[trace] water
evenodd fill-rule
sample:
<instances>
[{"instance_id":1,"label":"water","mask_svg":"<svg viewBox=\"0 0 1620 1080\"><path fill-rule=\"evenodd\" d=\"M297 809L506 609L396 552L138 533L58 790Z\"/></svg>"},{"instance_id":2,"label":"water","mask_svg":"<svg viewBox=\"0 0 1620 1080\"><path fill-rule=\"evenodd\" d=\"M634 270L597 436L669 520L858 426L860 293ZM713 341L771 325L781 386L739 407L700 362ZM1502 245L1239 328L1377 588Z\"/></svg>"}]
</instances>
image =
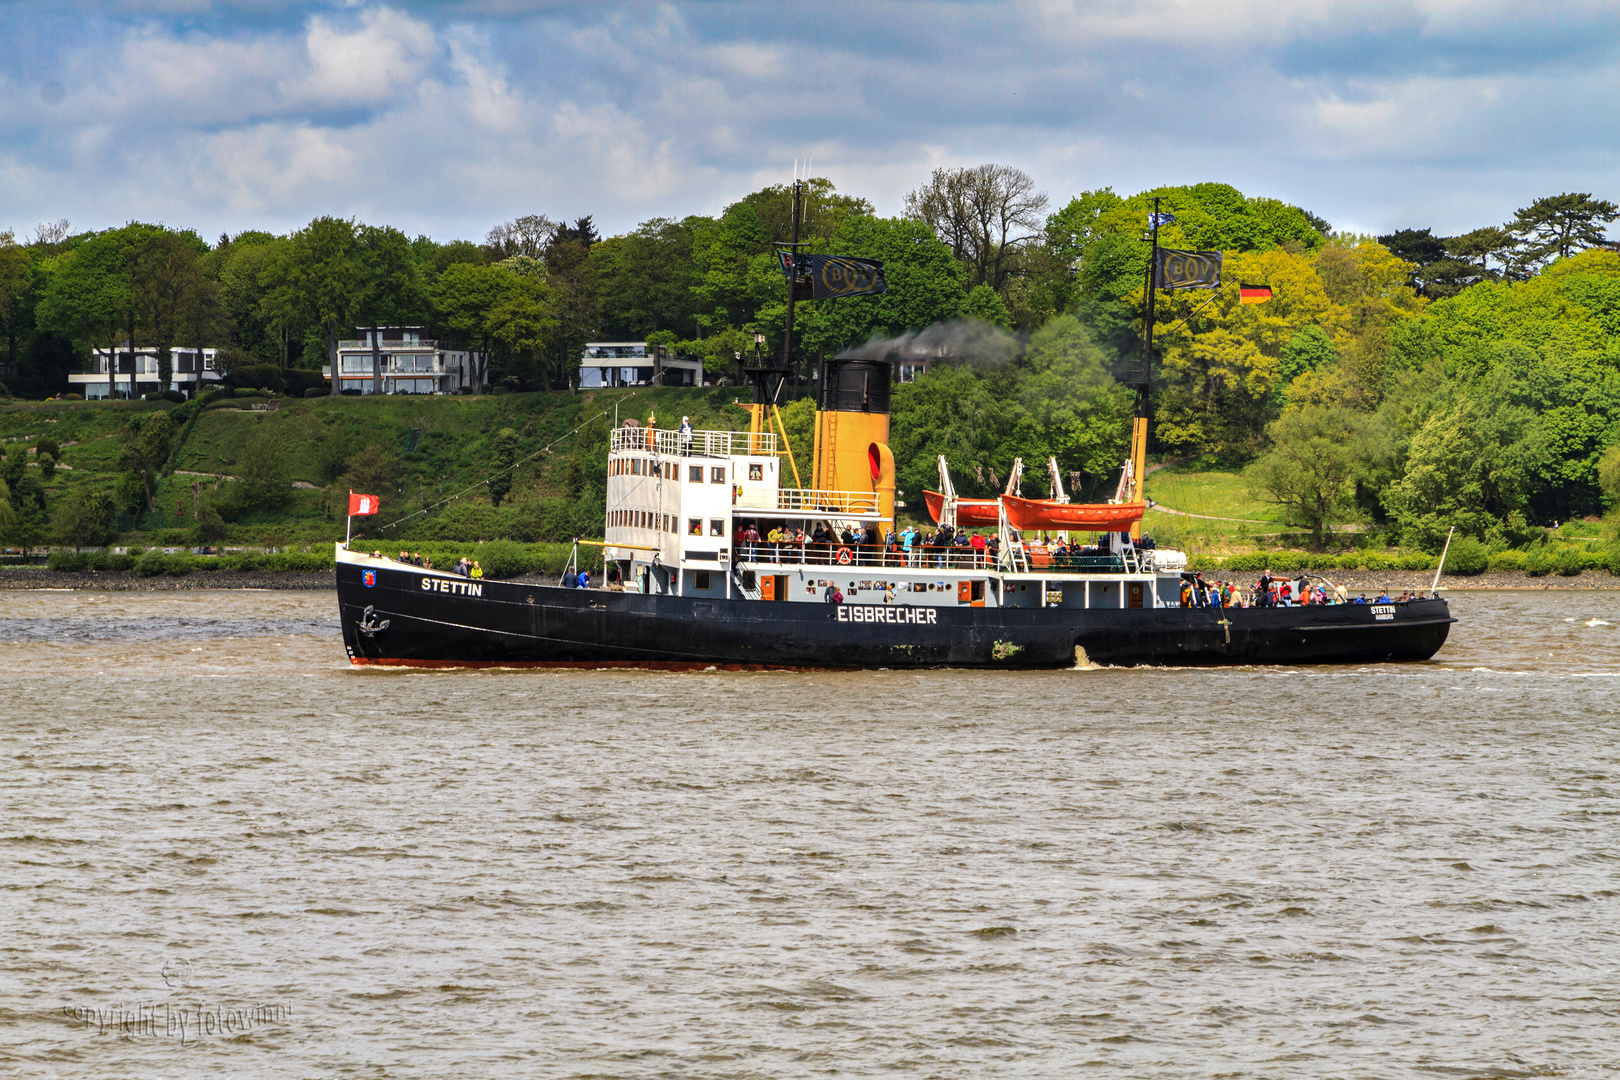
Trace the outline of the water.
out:
<instances>
[{"instance_id":1,"label":"water","mask_svg":"<svg viewBox=\"0 0 1620 1080\"><path fill-rule=\"evenodd\" d=\"M1458 595L1453 642L1429 665L1342 669L851 674L384 672L346 666L330 595L316 593L0 594L0 777L0 1069L22 1076L543 1077L1024 1076L1082 1073L1160 1077L1612 1077L1620 1059L1620 593Z\"/></svg>"}]
</instances>

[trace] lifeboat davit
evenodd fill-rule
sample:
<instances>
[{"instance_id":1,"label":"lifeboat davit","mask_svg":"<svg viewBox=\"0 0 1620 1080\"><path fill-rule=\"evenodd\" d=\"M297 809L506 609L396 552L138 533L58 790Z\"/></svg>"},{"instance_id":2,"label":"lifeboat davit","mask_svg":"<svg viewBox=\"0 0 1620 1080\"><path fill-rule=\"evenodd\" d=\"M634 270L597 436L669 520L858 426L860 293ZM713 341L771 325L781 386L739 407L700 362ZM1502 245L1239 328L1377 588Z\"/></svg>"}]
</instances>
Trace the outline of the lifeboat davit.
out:
<instances>
[{"instance_id":1,"label":"lifeboat davit","mask_svg":"<svg viewBox=\"0 0 1620 1080\"><path fill-rule=\"evenodd\" d=\"M1018 531L1049 530L1096 531L1127 531L1145 515L1146 502L1131 502L1108 504L1061 503L1050 500L1033 500L1005 494L1000 501L1005 506L1009 524Z\"/></svg>"},{"instance_id":2,"label":"lifeboat davit","mask_svg":"<svg viewBox=\"0 0 1620 1080\"><path fill-rule=\"evenodd\" d=\"M977 528L996 527L999 523L999 505L996 499L959 499L955 500L957 528ZM925 490L925 502L933 520L937 525L942 520L946 496L938 492Z\"/></svg>"}]
</instances>

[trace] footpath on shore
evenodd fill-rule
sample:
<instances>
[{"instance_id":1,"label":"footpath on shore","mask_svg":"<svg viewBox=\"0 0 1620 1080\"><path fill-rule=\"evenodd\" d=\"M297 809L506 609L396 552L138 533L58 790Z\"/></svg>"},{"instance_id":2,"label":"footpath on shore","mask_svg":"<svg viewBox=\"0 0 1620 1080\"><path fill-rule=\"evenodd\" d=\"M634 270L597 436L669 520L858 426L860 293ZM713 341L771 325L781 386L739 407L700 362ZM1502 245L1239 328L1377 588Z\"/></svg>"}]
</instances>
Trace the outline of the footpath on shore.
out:
<instances>
[{"instance_id":1,"label":"footpath on shore","mask_svg":"<svg viewBox=\"0 0 1620 1080\"><path fill-rule=\"evenodd\" d=\"M0 567L0 590L178 591L236 589L287 590L334 590L334 572L223 571L142 577L130 572L62 572L40 567ZM1595 590L1620 589L1620 579L1605 571L1587 571L1575 576L1533 576L1520 570L1465 576L1442 576L1440 589L1451 592L1509 590ZM1352 595L1366 592L1370 599L1383 589L1397 596L1402 590L1428 593L1433 581L1433 571L1330 571L1323 573L1311 572L1310 577L1343 585ZM1259 575L1250 572L1225 574L1207 571L1204 578L1250 585ZM558 577L550 575L529 575L509 580L526 583L557 584Z\"/></svg>"}]
</instances>

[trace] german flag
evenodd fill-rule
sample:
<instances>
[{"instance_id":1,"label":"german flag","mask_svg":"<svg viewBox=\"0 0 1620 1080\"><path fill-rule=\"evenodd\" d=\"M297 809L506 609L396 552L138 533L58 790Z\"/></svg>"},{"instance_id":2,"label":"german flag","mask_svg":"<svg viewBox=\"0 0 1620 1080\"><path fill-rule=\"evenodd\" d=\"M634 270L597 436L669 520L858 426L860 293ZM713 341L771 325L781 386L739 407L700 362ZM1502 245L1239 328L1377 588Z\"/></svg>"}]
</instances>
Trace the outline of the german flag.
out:
<instances>
[{"instance_id":1,"label":"german flag","mask_svg":"<svg viewBox=\"0 0 1620 1080\"><path fill-rule=\"evenodd\" d=\"M1240 304L1247 304L1263 303L1273 299L1273 294L1271 289L1268 285L1240 284Z\"/></svg>"}]
</instances>

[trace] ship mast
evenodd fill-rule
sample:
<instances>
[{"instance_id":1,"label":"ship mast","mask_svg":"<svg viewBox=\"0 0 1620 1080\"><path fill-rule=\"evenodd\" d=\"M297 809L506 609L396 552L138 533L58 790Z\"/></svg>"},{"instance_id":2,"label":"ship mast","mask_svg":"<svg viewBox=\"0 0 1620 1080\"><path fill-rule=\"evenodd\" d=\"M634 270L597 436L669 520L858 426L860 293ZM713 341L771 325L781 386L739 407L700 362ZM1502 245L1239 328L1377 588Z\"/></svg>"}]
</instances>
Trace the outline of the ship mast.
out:
<instances>
[{"instance_id":1,"label":"ship mast","mask_svg":"<svg viewBox=\"0 0 1620 1080\"><path fill-rule=\"evenodd\" d=\"M1160 197L1154 197L1153 213L1150 219L1150 240L1151 244L1145 309L1142 382L1138 384L1136 415L1133 422L1130 457L1132 468L1131 501L1144 502L1147 442L1151 395L1151 373L1153 358L1153 341L1157 284L1157 236L1160 220ZM1132 539L1140 539L1141 525L1140 520L1131 527Z\"/></svg>"}]
</instances>

